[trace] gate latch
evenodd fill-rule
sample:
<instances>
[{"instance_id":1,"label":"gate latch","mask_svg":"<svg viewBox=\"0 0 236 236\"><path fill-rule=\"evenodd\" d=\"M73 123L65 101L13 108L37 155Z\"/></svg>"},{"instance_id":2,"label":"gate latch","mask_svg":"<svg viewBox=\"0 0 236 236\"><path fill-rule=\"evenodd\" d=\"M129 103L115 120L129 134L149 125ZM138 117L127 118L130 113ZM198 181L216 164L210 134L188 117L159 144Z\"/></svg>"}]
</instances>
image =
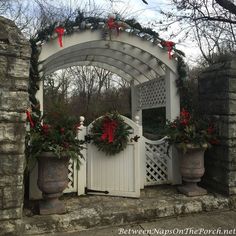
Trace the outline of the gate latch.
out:
<instances>
[{"instance_id":1,"label":"gate latch","mask_svg":"<svg viewBox=\"0 0 236 236\"><path fill-rule=\"evenodd\" d=\"M135 135L134 137L130 139L131 142L135 141L133 142L138 142L138 140L140 137L141 136Z\"/></svg>"},{"instance_id":2,"label":"gate latch","mask_svg":"<svg viewBox=\"0 0 236 236\"><path fill-rule=\"evenodd\" d=\"M87 134L89 135L85 135L85 139L84 140L86 143L90 143L93 139L91 135Z\"/></svg>"}]
</instances>

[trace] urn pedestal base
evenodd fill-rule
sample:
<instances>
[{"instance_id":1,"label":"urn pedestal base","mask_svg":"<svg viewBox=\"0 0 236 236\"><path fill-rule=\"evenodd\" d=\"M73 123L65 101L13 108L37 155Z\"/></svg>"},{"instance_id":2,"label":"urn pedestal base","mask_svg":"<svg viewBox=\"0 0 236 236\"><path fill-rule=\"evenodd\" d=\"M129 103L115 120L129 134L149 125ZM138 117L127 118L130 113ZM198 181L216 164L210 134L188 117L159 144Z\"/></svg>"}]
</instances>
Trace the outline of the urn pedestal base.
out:
<instances>
[{"instance_id":1,"label":"urn pedestal base","mask_svg":"<svg viewBox=\"0 0 236 236\"><path fill-rule=\"evenodd\" d=\"M44 194L43 196L43 200L40 202L39 207L39 211L40 215L60 214L66 213L66 209L64 203L57 198L63 194Z\"/></svg>"},{"instance_id":2,"label":"urn pedestal base","mask_svg":"<svg viewBox=\"0 0 236 236\"><path fill-rule=\"evenodd\" d=\"M187 196L191 197L195 196L199 196L206 195L207 194L207 190L205 190L205 189L198 186L197 183L185 183L184 185L180 186L177 188L179 192L185 194Z\"/></svg>"}]
</instances>

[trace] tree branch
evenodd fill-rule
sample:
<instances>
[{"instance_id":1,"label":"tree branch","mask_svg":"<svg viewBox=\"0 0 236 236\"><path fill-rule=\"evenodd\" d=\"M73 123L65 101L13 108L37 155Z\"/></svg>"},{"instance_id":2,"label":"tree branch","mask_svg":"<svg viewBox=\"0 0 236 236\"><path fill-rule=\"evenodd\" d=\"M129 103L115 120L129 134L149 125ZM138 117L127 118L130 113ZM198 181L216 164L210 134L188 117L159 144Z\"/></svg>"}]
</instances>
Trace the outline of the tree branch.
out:
<instances>
[{"instance_id":1,"label":"tree branch","mask_svg":"<svg viewBox=\"0 0 236 236\"><path fill-rule=\"evenodd\" d=\"M220 17L212 17L204 16L202 17L197 17L192 20L196 21L200 20L211 21L215 21L228 23L232 24L236 24L236 21L234 20L224 18ZM185 18L189 18L191 17L187 17Z\"/></svg>"},{"instance_id":2,"label":"tree branch","mask_svg":"<svg viewBox=\"0 0 236 236\"><path fill-rule=\"evenodd\" d=\"M231 13L235 15L236 15L236 6L232 1L228 0L216 0L217 3L222 7L227 10Z\"/></svg>"}]
</instances>

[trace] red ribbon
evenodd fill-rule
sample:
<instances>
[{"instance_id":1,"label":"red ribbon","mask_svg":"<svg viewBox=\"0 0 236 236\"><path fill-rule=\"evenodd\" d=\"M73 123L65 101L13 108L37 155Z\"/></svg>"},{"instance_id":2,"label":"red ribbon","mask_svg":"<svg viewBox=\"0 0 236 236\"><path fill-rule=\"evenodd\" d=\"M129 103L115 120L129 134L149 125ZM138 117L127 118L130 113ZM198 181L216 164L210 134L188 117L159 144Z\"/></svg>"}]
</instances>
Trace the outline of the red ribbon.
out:
<instances>
[{"instance_id":1,"label":"red ribbon","mask_svg":"<svg viewBox=\"0 0 236 236\"><path fill-rule=\"evenodd\" d=\"M58 37L58 42L61 48L62 46L63 48L62 39L63 34L64 36L65 29L64 28L59 26L59 27L56 28L55 31L57 33Z\"/></svg>"},{"instance_id":2,"label":"red ribbon","mask_svg":"<svg viewBox=\"0 0 236 236\"><path fill-rule=\"evenodd\" d=\"M117 33L118 36L119 34L119 27L120 27L118 23L117 23L113 17L110 17L107 22L108 27L110 30L115 29L116 29Z\"/></svg>"},{"instance_id":3,"label":"red ribbon","mask_svg":"<svg viewBox=\"0 0 236 236\"><path fill-rule=\"evenodd\" d=\"M35 127L34 126L34 123L31 116L30 112L27 110L26 113L28 121L29 120L31 128Z\"/></svg>"},{"instance_id":4,"label":"red ribbon","mask_svg":"<svg viewBox=\"0 0 236 236\"><path fill-rule=\"evenodd\" d=\"M170 59L172 59L172 54L171 53L173 49L173 48L175 45L175 43L171 41L162 41L161 44L163 47L167 47L168 49L169 60Z\"/></svg>"},{"instance_id":5,"label":"red ribbon","mask_svg":"<svg viewBox=\"0 0 236 236\"><path fill-rule=\"evenodd\" d=\"M108 139L108 142L111 143L114 141L115 132L117 127L117 122L109 119L108 117L104 122L103 125L103 133L101 137L102 140L104 140Z\"/></svg>"}]
</instances>

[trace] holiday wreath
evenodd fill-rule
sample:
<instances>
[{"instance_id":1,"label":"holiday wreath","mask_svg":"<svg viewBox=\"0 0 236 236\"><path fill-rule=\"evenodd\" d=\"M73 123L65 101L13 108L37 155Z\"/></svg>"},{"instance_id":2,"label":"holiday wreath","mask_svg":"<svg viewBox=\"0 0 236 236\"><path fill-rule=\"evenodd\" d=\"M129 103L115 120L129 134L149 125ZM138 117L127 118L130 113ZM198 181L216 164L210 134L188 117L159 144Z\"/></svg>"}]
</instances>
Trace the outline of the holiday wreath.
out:
<instances>
[{"instance_id":1,"label":"holiday wreath","mask_svg":"<svg viewBox=\"0 0 236 236\"><path fill-rule=\"evenodd\" d=\"M113 155L118 153L125 149L129 140L130 128L124 121L120 115L116 112L111 112L113 113L108 113L104 116L94 121L93 125L90 131L93 142L98 148L100 150L104 152L108 155Z\"/></svg>"}]
</instances>

